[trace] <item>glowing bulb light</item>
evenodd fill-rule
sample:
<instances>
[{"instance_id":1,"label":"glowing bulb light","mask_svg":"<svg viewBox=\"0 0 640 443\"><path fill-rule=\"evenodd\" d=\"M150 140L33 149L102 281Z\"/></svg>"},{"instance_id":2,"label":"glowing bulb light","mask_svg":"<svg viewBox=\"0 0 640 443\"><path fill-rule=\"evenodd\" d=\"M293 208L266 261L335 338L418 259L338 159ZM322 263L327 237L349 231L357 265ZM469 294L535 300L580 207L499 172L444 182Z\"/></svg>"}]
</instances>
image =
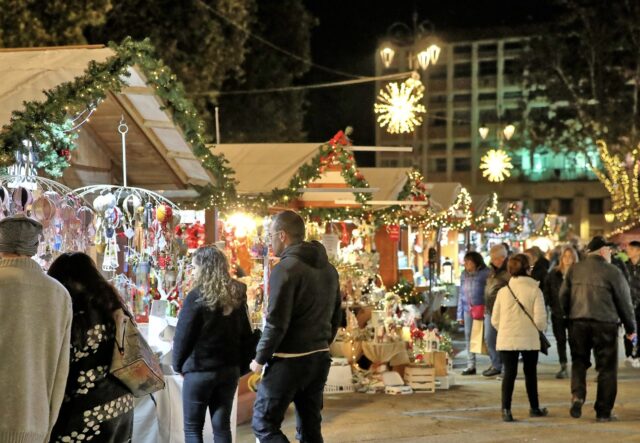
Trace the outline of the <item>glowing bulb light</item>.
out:
<instances>
[{"instance_id":1,"label":"glowing bulb light","mask_svg":"<svg viewBox=\"0 0 640 443\"><path fill-rule=\"evenodd\" d=\"M387 46L380 50L380 55L383 65L384 63L385 68L389 68L393 60L395 53L395 52L392 47Z\"/></svg>"},{"instance_id":2,"label":"glowing bulb light","mask_svg":"<svg viewBox=\"0 0 640 443\"><path fill-rule=\"evenodd\" d=\"M420 103L423 97L424 91L424 87L419 79L414 78L410 78L400 84L394 82L387 84L385 90L381 90L378 96L378 102L374 106L374 111L378 116L377 120L381 128L387 128L387 132L394 134L412 132L416 126L420 126L423 120L421 114L426 113L426 108Z\"/></svg>"},{"instance_id":3,"label":"glowing bulb light","mask_svg":"<svg viewBox=\"0 0 640 443\"><path fill-rule=\"evenodd\" d=\"M510 171L513 167L511 159L507 153L500 149L491 149L481 159L480 169L483 169L483 177L487 177L490 182L501 182L511 175Z\"/></svg>"}]
</instances>

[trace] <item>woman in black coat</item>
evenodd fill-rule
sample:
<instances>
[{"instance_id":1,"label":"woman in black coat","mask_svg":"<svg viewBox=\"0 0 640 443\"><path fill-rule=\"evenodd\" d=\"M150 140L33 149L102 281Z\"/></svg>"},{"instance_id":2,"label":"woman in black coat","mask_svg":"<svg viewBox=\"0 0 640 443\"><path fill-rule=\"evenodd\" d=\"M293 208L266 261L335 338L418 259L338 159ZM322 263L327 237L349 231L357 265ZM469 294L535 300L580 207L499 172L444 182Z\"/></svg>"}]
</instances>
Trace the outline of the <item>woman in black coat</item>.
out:
<instances>
[{"instance_id":1,"label":"woman in black coat","mask_svg":"<svg viewBox=\"0 0 640 443\"><path fill-rule=\"evenodd\" d=\"M185 443L203 443L202 433L208 407L211 418L215 443L232 443L230 416L234 397L242 367L249 362L244 354L247 344L251 342L252 331L248 316L245 285L231 278L228 263L224 253L214 246L203 246L194 253L193 262L195 270L193 290L187 296L180 312L173 347L173 369L184 376L183 391L183 406Z\"/></svg>"},{"instance_id":2,"label":"woman in black coat","mask_svg":"<svg viewBox=\"0 0 640 443\"><path fill-rule=\"evenodd\" d=\"M556 378L561 379L568 377L567 368L567 354L566 350L567 338L567 323L559 299L559 292L566 274L569 269L574 263L578 262L578 253L570 246L563 249L558 265L552 269L546 279L544 290L545 302L550 307L553 332L556 339L561 369L556 375Z\"/></svg>"},{"instance_id":3,"label":"woman in black coat","mask_svg":"<svg viewBox=\"0 0 640 443\"><path fill-rule=\"evenodd\" d=\"M73 311L71 334L71 359L64 400L51 436L50 442L83 442L120 443L131 442L134 399L129 390L109 372L115 344L115 322L112 314L119 309L127 310L118 293L103 277L90 257L83 253L69 253L60 255L50 266L48 274L63 284L71 295Z\"/></svg>"}]
</instances>

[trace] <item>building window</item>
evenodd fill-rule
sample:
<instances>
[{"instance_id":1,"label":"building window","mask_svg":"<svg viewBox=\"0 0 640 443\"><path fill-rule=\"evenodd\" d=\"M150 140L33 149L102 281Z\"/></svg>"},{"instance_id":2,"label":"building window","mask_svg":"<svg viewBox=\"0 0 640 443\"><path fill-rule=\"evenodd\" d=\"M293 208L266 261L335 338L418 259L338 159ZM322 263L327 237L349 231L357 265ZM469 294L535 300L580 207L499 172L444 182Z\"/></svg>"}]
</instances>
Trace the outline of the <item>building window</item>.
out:
<instances>
[{"instance_id":1,"label":"building window","mask_svg":"<svg viewBox=\"0 0 640 443\"><path fill-rule=\"evenodd\" d=\"M446 143L434 143L430 145L429 148L432 151L445 151L446 149Z\"/></svg>"},{"instance_id":2,"label":"building window","mask_svg":"<svg viewBox=\"0 0 640 443\"><path fill-rule=\"evenodd\" d=\"M507 50L519 50L523 49L523 42L521 41L510 41L504 43L504 49Z\"/></svg>"},{"instance_id":3,"label":"building window","mask_svg":"<svg viewBox=\"0 0 640 443\"><path fill-rule=\"evenodd\" d=\"M447 159L445 158L436 158L434 162L434 172L446 172L447 170Z\"/></svg>"},{"instance_id":4,"label":"building window","mask_svg":"<svg viewBox=\"0 0 640 443\"><path fill-rule=\"evenodd\" d=\"M512 76L517 75L517 74L522 72L522 62L519 61L515 59L508 59L504 61L504 74Z\"/></svg>"},{"instance_id":5,"label":"building window","mask_svg":"<svg viewBox=\"0 0 640 443\"><path fill-rule=\"evenodd\" d=\"M454 143L454 149L457 150L467 150L471 148L471 143L469 142L458 142Z\"/></svg>"},{"instance_id":6,"label":"building window","mask_svg":"<svg viewBox=\"0 0 640 443\"><path fill-rule=\"evenodd\" d=\"M437 95L433 95L429 96L429 102L432 104L446 103L447 99L447 96L444 94L439 94Z\"/></svg>"},{"instance_id":7,"label":"building window","mask_svg":"<svg viewBox=\"0 0 640 443\"><path fill-rule=\"evenodd\" d=\"M458 103L465 102L467 103L471 101L471 94L455 94L453 100L454 102Z\"/></svg>"},{"instance_id":8,"label":"building window","mask_svg":"<svg viewBox=\"0 0 640 443\"><path fill-rule=\"evenodd\" d=\"M431 116L431 126L437 127L438 126L446 126L447 121L446 114L445 112L437 112Z\"/></svg>"},{"instance_id":9,"label":"building window","mask_svg":"<svg viewBox=\"0 0 640 443\"><path fill-rule=\"evenodd\" d=\"M443 64L441 65L430 66L428 71L429 75L429 78L433 80L438 79L446 79L447 76L446 65Z\"/></svg>"},{"instance_id":10,"label":"building window","mask_svg":"<svg viewBox=\"0 0 640 443\"><path fill-rule=\"evenodd\" d=\"M456 55L470 55L472 51L472 49L470 45L455 45L453 49L453 53Z\"/></svg>"},{"instance_id":11,"label":"building window","mask_svg":"<svg viewBox=\"0 0 640 443\"><path fill-rule=\"evenodd\" d=\"M573 215L573 199L560 199L559 202L559 215Z\"/></svg>"},{"instance_id":12,"label":"building window","mask_svg":"<svg viewBox=\"0 0 640 443\"><path fill-rule=\"evenodd\" d=\"M455 111L453 116L454 120L453 124L456 126L469 126L471 123L471 112L466 110L464 111Z\"/></svg>"},{"instance_id":13,"label":"building window","mask_svg":"<svg viewBox=\"0 0 640 443\"><path fill-rule=\"evenodd\" d=\"M549 208L551 203L550 199L534 199L534 213L548 213Z\"/></svg>"},{"instance_id":14,"label":"building window","mask_svg":"<svg viewBox=\"0 0 640 443\"><path fill-rule=\"evenodd\" d=\"M496 76L497 74L497 64L495 60L490 60L492 61L483 61L479 63L479 74L481 77L484 76Z\"/></svg>"},{"instance_id":15,"label":"building window","mask_svg":"<svg viewBox=\"0 0 640 443\"><path fill-rule=\"evenodd\" d=\"M497 97L497 94L494 92L490 92L488 93L480 93L478 97L479 100L482 101L488 101L490 100L495 101Z\"/></svg>"},{"instance_id":16,"label":"building window","mask_svg":"<svg viewBox=\"0 0 640 443\"><path fill-rule=\"evenodd\" d=\"M593 198L589 199L589 214L594 215L603 214L604 212L604 200L601 198Z\"/></svg>"},{"instance_id":17,"label":"building window","mask_svg":"<svg viewBox=\"0 0 640 443\"><path fill-rule=\"evenodd\" d=\"M496 53L497 51L497 43L494 43L490 44L483 44L478 46L479 53L480 52L485 53L484 55L488 55L486 53Z\"/></svg>"},{"instance_id":18,"label":"building window","mask_svg":"<svg viewBox=\"0 0 640 443\"><path fill-rule=\"evenodd\" d=\"M463 158L455 158L454 161L454 170L458 172L469 171L471 170L471 160L468 156Z\"/></svg>"},{"instance_id":19,"label":"building window","mask_svg":"<svg viewBox=\"0 0 640 443\"><path fill-rule=\"evenodd\" d=\"M505 92L503 96L506 99L518 99L522 98L522 91L507 91L509 92Z\"/></svg>"},{"instance_id":20,"label":"building window","mask_svg":"<svg viewBox=\"0 0 640 443\"><path fill-rule=\"evenodd\" d=\"M471 73L471 64L469 63L461 63L459 64L455 64L454 69L454 77L457 78L466 78L470 77Z\"/></svg>"},{"instance_id":21,"label":"building window","mask_svg":"<svg viewBox=\"0 0 640 443\"><path fill-rule=\"evenodd\" d=\"M481 110L479 114L480 123L483 124L490 124L497 123L498 121L497 111L494 109L484 109L486 110Z\"/></svg>"}]
</instances>

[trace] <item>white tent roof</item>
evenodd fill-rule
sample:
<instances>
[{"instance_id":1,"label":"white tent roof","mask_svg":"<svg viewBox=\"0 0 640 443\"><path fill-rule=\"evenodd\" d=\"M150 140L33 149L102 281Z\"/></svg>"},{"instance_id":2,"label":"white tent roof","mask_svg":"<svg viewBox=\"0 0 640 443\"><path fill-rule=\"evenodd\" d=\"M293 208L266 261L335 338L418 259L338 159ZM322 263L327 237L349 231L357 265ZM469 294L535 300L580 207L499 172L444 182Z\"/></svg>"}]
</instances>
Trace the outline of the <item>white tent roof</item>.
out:
<instances>
[{"instance_id":1,"label":"white tent roof","mask_svg":"<svg viewBox=\"0 0 640 443\"><path fill-rule=\"evenodd\" d=\"M358 168L371 187L380 189L371 196L372 200L381 200L383 201L396 200L400 192L408 179L407 175L411 170L411 168Z\"/></svg>"},{"instance_id":2,"label":"white tent roof","mask_svg":"<svg viewBox=\"0 0 640 443\"><path fill-rule=\"evenodd\" d=\"M215 154L223 154L229 162L229 166L235 171L235 178L238 182L236 190L240 194L255 194L285 188L289 183L291 179L301 166L307 163L318 153L319 143L258 143L256 144L222 144L209 146L211 152Z\"/></svg>"},{"instance_id":3,"label":"white tent roof","mask_svg":"<svg viewBox=\"0 0 640 443\"><path fill-rule=\"evenodd\" d=\"M119 135L116 131L120 115L124 115L130 127L133 119L137 124L140 130L130 132L129 137L139 136L139 140L132 140L132 150L137 142L145 154L159 156L169 170L156 169L160 175L174 174L182 186L191 183L202 185L211 181L211 176L202 166L185 140L181 131L174 123L169 113L162 109L163 103L147 85L143 74L135 66L129 68L130 77L126 79L128 86L119 94L109 94L106 100L100 104L92 119L84 125L92 126L87 130L102 140L101 146L111 148L113 157L118 158ZM44 92L83 75L92 60L99 63L115 55L114 51L100 45L12 49L0 49L0 126L9 123L12 111L22 109L25 101L43 101L47 98ZM136 158L143 160L132 151L130 167L135 167ZM153 178L149 176L149 185Z\"/></svg>"},{"instance_id":4,"label":"white tent roof","mask_svg":"<svg viewBox=\"0 0 640 443\"><path fill-rule=\"evenodd\" d=\"M433 208L437 211L442 211L446 210L454 204L457 197L462 190L462 186L460 183L452 182L440 182L438 183L426 183L427 191L430 195L430 200Z\"/></svg>"}]
</instances>

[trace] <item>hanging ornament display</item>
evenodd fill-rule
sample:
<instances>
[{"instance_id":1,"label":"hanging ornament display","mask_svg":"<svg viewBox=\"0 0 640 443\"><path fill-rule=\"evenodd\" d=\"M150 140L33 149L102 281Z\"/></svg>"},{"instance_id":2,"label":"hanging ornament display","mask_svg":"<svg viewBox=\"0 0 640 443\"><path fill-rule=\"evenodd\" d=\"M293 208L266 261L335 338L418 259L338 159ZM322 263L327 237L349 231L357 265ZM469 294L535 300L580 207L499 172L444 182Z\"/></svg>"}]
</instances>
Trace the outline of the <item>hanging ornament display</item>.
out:
<instances>
[{"instance_id":1,"label":"hanging ornament display","mask_svg":"<svg viewBox=\"0 0 640 443\"><path fill-rule=\"evenodd\" d=\"M139 320L144 320L149 314L151 300L158 299L167 300L175 313L175 305L182 296L186 262L185 249L176 229L180 222L179 208L172 202L161 195L145 189L127 185L126 159L126 135L129 129L122 119L117 129L122 138L123 162L123 186L109 185L97 185L80 188L74 191L81 197L92 198L95 215L95 219L83 212L78 216L81 225L94 223L95 229L95 242L97 251L102 254L101 270L111 273L114 281L123 292L129 296L128 300Z\"/></svg>"},{"instance_id":2,"label":"hanging ornament display","mask_svg":"<svg viewBox=\"0 0 640 443\"><path fill-rule=\"evenodd\" d=\"M80 219L79 213L84 220L93 218L93 212L88 203L66 186L51 180L33 175L1 175L0 180L0 218L12 215L23 214L36 220L43 225L43 234L35 260L46 269L61 252L76 251L86 252L91 245L94 234L92 226Z\"/></svg>"}]
</instances>

